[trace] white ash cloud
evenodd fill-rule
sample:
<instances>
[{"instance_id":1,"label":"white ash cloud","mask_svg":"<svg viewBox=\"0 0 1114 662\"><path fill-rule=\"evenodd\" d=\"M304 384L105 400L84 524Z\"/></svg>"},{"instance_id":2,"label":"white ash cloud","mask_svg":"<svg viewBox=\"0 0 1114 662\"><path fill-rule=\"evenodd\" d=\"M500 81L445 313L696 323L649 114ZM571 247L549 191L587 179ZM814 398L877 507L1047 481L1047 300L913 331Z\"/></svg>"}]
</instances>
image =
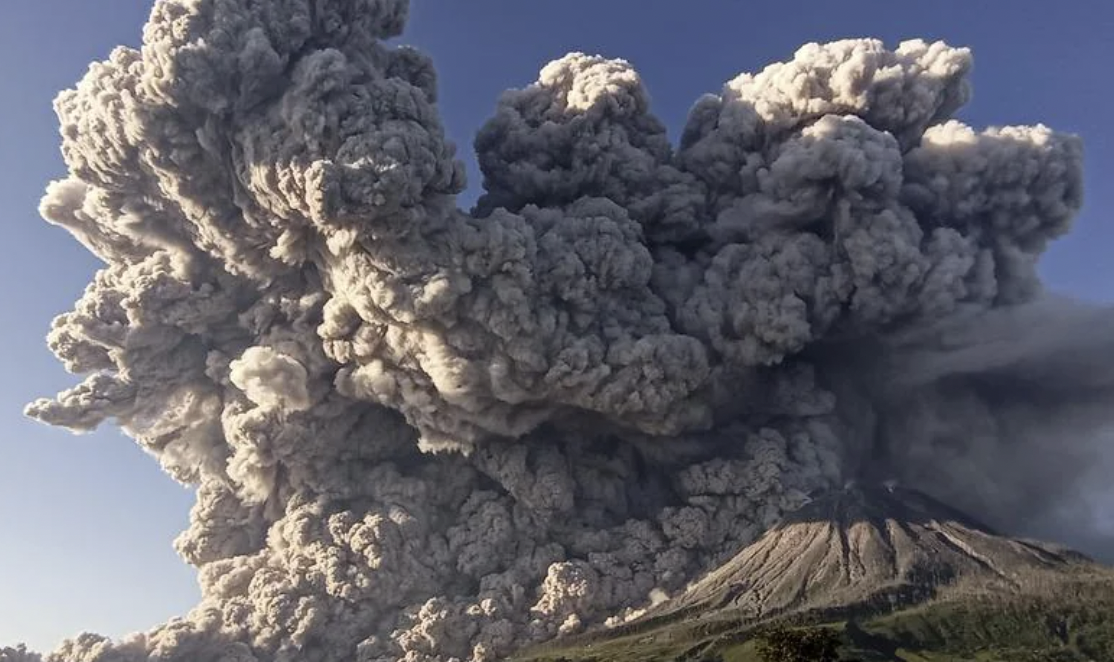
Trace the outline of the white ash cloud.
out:
<instances>
[{"instance_id":1,"label":"white ash cloud","mask_svg":"<svg viewBox=\"0 0 1114 662\"><path fill-rule=\"evenodd\" d=\"M82 634L46 658L49 662L171 660L433 662L498 660L520 646L630 617L696 578L818 491L878 465L965 499L994 490L992 514L1005 521L1037 491L1073 499L1069 477L1033 489L996 462L1006 453L1026 453L1012 466L1038 467L1047 456L1072 457L1073 433L1097 421L1074 406L1104 397L1112 373L1105 347L1046 327L1035 265L1047 242L1066 231L1081 202L1080 141L1038 126L975 131L950 118L969 97L970 52L941 43L905 42L893 51L873 39L806 45L789 62L740 76L696 103L677 148L670 143L636 71L627 62L573 53L545 67L536 83L506 93L475 140L486 192L470 212L457 207L465 172L438 120L433 64L420 52L383 43L403 31L406 0L158 0L138 50L120 48L56 101L69 177L49 186L41 211L106 262L73 310L54 320L49 346L84 382L27 410L41 421L82 431L111 419L131 434L175 479L197 486L197 503L175 549L199 571L203 602L183 618L118 642ZM967 427L964 420L999 421L1016 413L1022 391L984 387L990 374L1048 374L1023 393L1059 416L1061 439L1012 438L1010 425ZM915 413L934 434L902 435L895 413ZM1001 319L1032 316L1033 336L1009 334ZM987 487L976 489L948 471L955 456ZM1092 366L1084 376L1065 369L1065 358Z\"/></svg>"},{"instance_id":2,"label":"white ash cloud","mask_svg":"<svg viewBox=\"0 0 1114 662\"><path fill-rule=\"evenodd\" d=\"M283 408L294 411L305 410L311 406L306 380L308 376L306 369L297 359L269 347L253 346L244 351L240 358L229 363L229 380L255 404L261 407Z\"/></svg>"}]
</instances>

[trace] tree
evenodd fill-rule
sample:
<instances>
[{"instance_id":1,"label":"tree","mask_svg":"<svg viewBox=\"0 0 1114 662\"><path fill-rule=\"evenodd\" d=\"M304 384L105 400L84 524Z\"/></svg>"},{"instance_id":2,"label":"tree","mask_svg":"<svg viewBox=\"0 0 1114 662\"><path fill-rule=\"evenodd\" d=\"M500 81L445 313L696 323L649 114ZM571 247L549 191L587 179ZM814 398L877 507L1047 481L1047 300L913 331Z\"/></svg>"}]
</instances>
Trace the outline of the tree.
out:
<instances>
[{"instance_id":1,"label":"tree","mask_svg":"<svg viewBox=\"0 0 1114 662\"><path fill-rule=\"evenodd\" d=\"M838 662L839 658L838 648L841 642L838 634L828 628L790 629L780 625L763 630L757 635L758 645L758 652L764 662Z\"/></svg>"}]
</instances>

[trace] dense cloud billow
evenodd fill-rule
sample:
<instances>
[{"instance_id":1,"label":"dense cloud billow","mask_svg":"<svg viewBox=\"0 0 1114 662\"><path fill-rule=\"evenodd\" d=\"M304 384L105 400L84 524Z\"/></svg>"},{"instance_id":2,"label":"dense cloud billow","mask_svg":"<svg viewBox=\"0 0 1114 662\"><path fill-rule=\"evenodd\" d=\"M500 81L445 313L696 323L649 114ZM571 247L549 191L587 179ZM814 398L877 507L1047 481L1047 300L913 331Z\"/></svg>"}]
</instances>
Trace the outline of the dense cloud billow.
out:
<instances>
[{"instance_id":1,"label":"dense cloud billow","mask_svg":"<svg viewBox=\"0 0 1114 662\"><path fill-rule=\"evenodd\" d=\"M1041 126L975 130L951 118L969 97L970 52L941 43L906 41L893 50L869 39L805 45L787 62L737 77L695 103L678 146L671 144L636 71L624 61L573 53L544 67L536 83L505 93L475 140L485 191L472 211L457 207L465 172L437 117L434 65L418 51L383 43L403 31L406 0L158 0L139 50L119 48L56 101L69 177L50 184L41 211L106 262L75 307L54 321L48 344L82 383L27 408L31 417L80 432L110 420L126 429L177 480L197 486L191 524L174 545L199 572L203 601L184 618L120 641L82 634L46 658L51 662L491 661L524 645L622 620L683 587L815 493L864 475L896 478L940 495L1010 530L1081 501L1114 388L1114 313L1043 295L1035 266L1048 242L1067 231L1081 203L1081 142Z\"/></svg>"}]
</instances>

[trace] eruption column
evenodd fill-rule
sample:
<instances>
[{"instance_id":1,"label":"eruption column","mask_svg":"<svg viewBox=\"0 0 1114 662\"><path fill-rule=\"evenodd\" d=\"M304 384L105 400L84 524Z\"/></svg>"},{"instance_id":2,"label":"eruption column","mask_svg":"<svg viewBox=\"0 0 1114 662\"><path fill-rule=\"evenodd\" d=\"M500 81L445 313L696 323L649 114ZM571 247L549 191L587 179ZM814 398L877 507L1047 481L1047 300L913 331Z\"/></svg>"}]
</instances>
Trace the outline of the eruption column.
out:
<instances>
[{"instance_id":1,"label":"eruption column","mask_svg":"<svg viewBox=\"0 0 1114 662\"><path fill-rule=\"evenodd\" d=\"M1037 315L1069 304L1043 297L1034 267L1047 242L1065 232L1081 203L1081 143L1041 126L974 130L950 118L969 97L970 52L941 43L905 42L893 50L866 39L803 46L790 61L736 78L696 103L676 149L653 113L639 76L627 62L573 53L546 66L535 84L505 93L475 140L486 192L469 212L455 205L465 177L437 116L434 65L418 51L383 43L402 32L409 5L403 0L157 0L139 50L119 48L55 101L70 176L49 186L41 211L106 262L80 300L52 324L49 347L84 382L27 410L35 419L81 431L111 420L122 426L176 479L198 488L190 526L174 544L198 570L204 600L184 618L118 642L81 634L47 658L54 662L137 662L144 660L435 662L499 660L518 647L630 617L724 560L814 493L886 461L885 471L1005 522L1037 492L1028 478L1051 455L1063 471L1040 492L1070 504L1089 456L1084 432L1101 425L1114 371L1096 322L1110 330L1111 314ZM1080 441L1048 442L1052 431Z\"/></svg>"}]
</instances>

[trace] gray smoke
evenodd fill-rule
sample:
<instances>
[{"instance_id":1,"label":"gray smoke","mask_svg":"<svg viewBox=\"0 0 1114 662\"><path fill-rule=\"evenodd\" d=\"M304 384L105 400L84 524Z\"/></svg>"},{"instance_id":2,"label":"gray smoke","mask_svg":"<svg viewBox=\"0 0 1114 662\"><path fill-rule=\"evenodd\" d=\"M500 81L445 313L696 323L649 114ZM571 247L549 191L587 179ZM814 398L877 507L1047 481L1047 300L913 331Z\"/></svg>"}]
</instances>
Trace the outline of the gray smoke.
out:
<instances>
[{"instance_id":1,"label":"gray smoke","mask_svg":"<svg viewBox=\"0 0 1114 662\"><path fill-rule=\"evenodd\" d=\"M0 647L0 662L41 662L41 656L34 652L28 651L25 645L21 645L14 647Z\"/></svg>"},{"instance_id":2,"label":"gray smoke","mask_svg":"<svg viewBox=\"0 0 1114 662\"><path fill-rule=\"evenodd\" d=\"M189 527L174 545L199 573L203 601L185 617L118 642L82 634L48 657L49 662L234 661L476 662L501 659L516 647L626 618L683 586L751 540L813 493L862 474L884 473L941 494L1008 528L1077 500L1114 378L1108 337L1114 314L1042 296L1034 266L1047 243L1067 230L1081 203L1081 143L1041 126L974 130L950 118L969 97L970 52L941 43L905 42L892 51L873 39L804 46L791 61L738 77L694 105L678 148L671 145L637 74L627 62L574 53L546 66L535 84L505 93L475 141L486 192L471 212L456 207L464 171L438 120L433 63L419 52L383 42L402 33L406 0L158 0L138 51L121 47L56 101L69 177L50 185L41 210L106 262L73 310L54 320L49 347L83 383L27 410L36 419L81 431L114 420L198 496Z\"/></svg>"}]
</instances>

